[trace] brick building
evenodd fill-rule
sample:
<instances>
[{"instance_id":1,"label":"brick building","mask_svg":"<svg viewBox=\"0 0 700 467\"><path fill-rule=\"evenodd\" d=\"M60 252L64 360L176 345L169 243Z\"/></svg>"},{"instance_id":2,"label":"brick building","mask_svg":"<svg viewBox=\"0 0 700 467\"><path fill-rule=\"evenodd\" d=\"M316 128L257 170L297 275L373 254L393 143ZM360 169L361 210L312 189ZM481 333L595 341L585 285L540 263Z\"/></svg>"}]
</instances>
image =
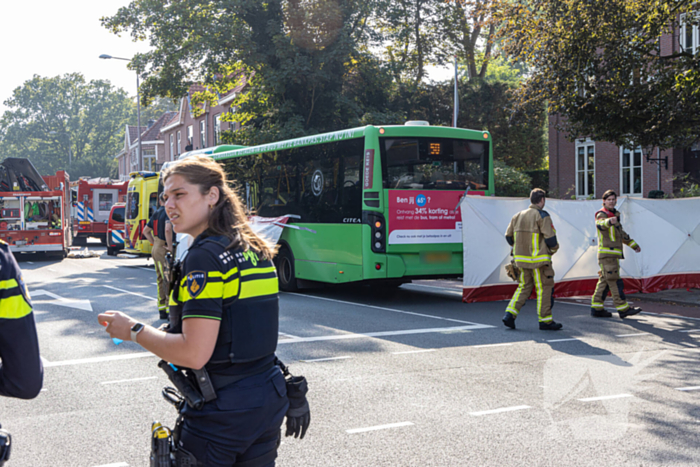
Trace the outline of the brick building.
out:
<instances>
[{"instance_id":1,"label":"brick building","mask_svg":"<svg viewBox=\"0 0 700 467\"><path fill-rule=\"evenodd\" d=\"M165 144L165 154L166 160L176 160L179 155L190 150L203 149L221 144L221 132L227 130L235 130L240 128L240 124L236 122L228 122L222 121L222 116L227 113L235 113L236 108L232 106L232 102L248 85L244 76L240 83L234 88L223 95L219 95L217 105L212 106L208 103L200 104L201 114L195 117L194 112L194 107L191 101L194 93L204 91L205 87L201 85L190 85L187 95L181 99L179 109L172 118L160 128L161 137Z\"/></svg>"},{"instance_id":2,"label":"brick building","mask_svg":"<svg viewBox=\"0 0 700 467\"><path fill-rule=\"evenodd\" d=\"M555 129L565 116L553 115L549 117L549 156L550 196L560 198L601 198L606 190L613 189L621 196L648 197L651 190L661 190L668 195L674 192L674 175L680 173L690 173L692 177L700 180L700 148L698 144L686 149L676 148L663 151L653 150L650 159L662 159L661 161L647 160L647 154L640 148L621 148L609 142L593 141L583 136L570 141L565 134ZM684 26L672 34L662 36L660 46L662 55L669 55L678 52L680 48L698 51L700 35L697 26Z\"/></svg>"},{"instance_id":3,"label":"brick building","mask_svg":"<svg viewBox=\"0 0 700 467\"><path fill-rule=\"evenodd\" d=\"M143 154L143 171L158 171L160 167L167 160L162 135L160 131L163 124L170 121L176 114L176 112L165 112L155 121L149 122L147 126L142 126L139 132L139 127L136 126L126 125L124 148L118 154L114 156L118 162L119 174L119 180L128 180L130 172L135 172L139 170L138 156L138 144L139 136L141 139L141 147Z\"/></svg>"}]
</instances>

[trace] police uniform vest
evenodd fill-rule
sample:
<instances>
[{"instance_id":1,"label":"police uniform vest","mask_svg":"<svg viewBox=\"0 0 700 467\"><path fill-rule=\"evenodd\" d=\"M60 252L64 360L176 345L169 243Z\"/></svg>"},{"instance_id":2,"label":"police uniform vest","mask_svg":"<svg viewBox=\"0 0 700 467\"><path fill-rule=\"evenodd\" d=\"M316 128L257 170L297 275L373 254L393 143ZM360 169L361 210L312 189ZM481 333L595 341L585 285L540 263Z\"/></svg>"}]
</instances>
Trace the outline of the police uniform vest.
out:
<instances>
[{"instance_id":1,"label":"police uniform vest","mask_svg":"<svg viewBox=\"0 0 700 467\"><path fill-rule=\"evenodd\" d=\"M256 252L250 249L246 251L240 245L229 248L231 240L224 236L200 236L193 243L183 262L181 274L176 287L172 291L170 300L171 332L182 332L177 319L198 318L219 319L221 323L214 352L205 368L212 374L236 375L253 373L272 364L277 344L279 327L278 282L275 268L271 260L264 259Z\"/></svg>"},{"instance_id":2,"label":"police uniform vest","mask_svg":"<svg viewBox=\"0 0 700 467\"><path fill-rule=\"evenodd\" d=\"M553 226L549 213L535 205L530 205L529 208L514 215L507 229L506 238L513 248L513 259L518 267L526 269L534 269L551 264L551 256L558 250L558 244L556 238L556 231Z\"/></svg>"},{"instance_id":3,"label":"police uniform vest","mask_svg":"<svg viewBox=\"0 0 700 467\"><path fill-rule=\"evenodd\" d=\"M619 259L624 258L623 244L626 244L635 249L638 245L624 230L621 224L621 216L619 211L603 208L595 213L597 231L598 235L598 259L609 258L615 258ZM618 223L614 225L610 222L613 217L617 217Z\"/></svg>"}]
</instances>

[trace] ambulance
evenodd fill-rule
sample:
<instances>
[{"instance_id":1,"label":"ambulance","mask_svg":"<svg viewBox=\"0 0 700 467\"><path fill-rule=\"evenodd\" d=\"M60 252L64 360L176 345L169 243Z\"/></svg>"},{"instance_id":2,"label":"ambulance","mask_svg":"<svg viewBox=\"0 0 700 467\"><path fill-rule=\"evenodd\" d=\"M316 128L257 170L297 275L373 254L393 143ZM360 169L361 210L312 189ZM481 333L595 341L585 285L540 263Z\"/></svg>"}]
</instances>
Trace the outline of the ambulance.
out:
<instances>
[{"instance_id":1,"label":"ambulance","mask_svg":"<svg viewBox=\"0 0 700 467\"><path fill-rule=\"evenodd\" d=\"M112 206L116 203L125 201L128 181L114 181L107 178L82 178L79 180L71 183L71 190L73 198L73 230L74 234L73 245L87 245L87 239L91 237L99 239L102 244L107 244L107 230L109 217Z\"/></svg>"},{"instance_id":2,"label":"ambulance","mask_svg":"<svg viewBox=\"0 0 700 467\"><path fill-rule=\"evenodd\" d=\"M150 255L152 246L142 233L151 216L158 207L159 172L130 172L131 179L128 183L125 209L126 213L126 234L124 240L124 251L129 254Z\"/></svg>"}]
</instances>

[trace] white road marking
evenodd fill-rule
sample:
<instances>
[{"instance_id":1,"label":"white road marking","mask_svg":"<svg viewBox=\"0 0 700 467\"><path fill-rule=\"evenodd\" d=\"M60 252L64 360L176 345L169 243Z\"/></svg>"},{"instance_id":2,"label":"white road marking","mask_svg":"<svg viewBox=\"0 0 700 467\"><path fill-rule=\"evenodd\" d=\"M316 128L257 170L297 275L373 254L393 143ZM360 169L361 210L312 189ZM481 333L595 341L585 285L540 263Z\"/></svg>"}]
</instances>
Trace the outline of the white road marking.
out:
<instances>
[{"instance_id":1,"label":"white road marking","mask_svg":"<svg viewBox=\"0 0 700 467\"><path fill-rule=\"evenodd\" d=\"M575 338L563 338L561 339L557 339L547 340L547 342L553 343L558 342L577 341L581 339Z\"/></svg>"},{"instance_id":2,"label":"white road marking","mask_svg":"<svg viewBox=\"0 0 700 467\"><path fill-rule=\"evenodd\" d=\"M684 319L691 320L700 321L700 318L689 317L685 316L669 314L665 314L648 312L641 312L640 314L650 315L659 317L668 318Z\"/></svg>"},{"instance_id":3,"label":"white road marking","mask_svg":"<svg viewBox=\"0 0 700 467\"><path fill-rule=\"evenodd\" d=\"M629 334L615 335L615 337L628 337L641 336L648 335L651 333L647 333L646 332L642 333L637 333Z\"/></svg>"},{"instance_id":4,"label":"white road marking","mask_svg":"<svg viewBox=\"0 0 700 467\"><path fill-rule=\"evenodd\" d=\"M586 402L595 401L606 400L622 398L635 397L629 394L619 394L617 395L602 396L596 397L578 399L579 401Z\"/></svg>"},{"instance_id":5,"label":"white road marking","mask_svg":"<svg viewBox=\"0 0 700 467\"><path fill-rule=\"evenodd\" d=\"M394 428L406 426L410 426L415 425L411 422L401 422L399 423L388 424L370 427L346 430L346 432L350 434L366 432L371 431Z\"/></svg>"},{"instance_id":6,"label":"white road marking","mask_svg":"<svg viewBox=\"0 0 700 467\"><path fill-rule=\"evenodd\" d=\"M340 356L338 357L331 357L314 359L299 360L302 362L308 363L313 362L331 361L334 360L349 359L353 357L349 356Z\"/></svg>"},{"instance_id":7,"label":"white road marking","mask_svg":"<svg viewBox=\"0 0 700 467\"><path fill-rule=\"evenodd\" d=\"M286 338L298 338L298 336L295 336L288 333L282 332L280 332L278 333L279 337Z\"/></svg>"},{"instance_id":8,"label":"white road marking","mask_svg":"<svg viewBox=\"0 0 700 467\"><path fill-rule=\"evenodd\" d=\"M114 384L129 382L140 381L156 379L158 378L154 376L152 377L145 377L130 379L119 380L102 382L99 384L103 385Z\"/></svg>"},{"instance_id":9,"label":"white road marking","mask_svg":"<svg viewBox=\"0 0 700 467\"><path fill-rule=\"evenodd\" d=\"M289 294L303 297L329 301L351 305L376 309L398 313L411 315L435 319L468 324L477 324L472 322L453 319L431 315L394 309L370 305L326 298L309 295L305 295L293 293L287 293ZM479 325L485 328L490 328L495 327L490 325Z\"/></svg>"},{"instance_id":10,"label":"white road marking","mask_svg":"<svg viewBox=\"0 0 700 467\"><path fill-rule=\"evenodd\" d=\"M506 346L510 346L514 344L510 343L499 343L497 344L489 344L470 346L472 348L478 348L493 347Z\"/></svg>"},{"instance_id":11,"label":"white road marking","mask_svg":"<svg viewBox=\"0 0 700 467\"><path fill-rule=\"evenodd\" d=\"M689 330L681 330L678 332L685 333L691 333L700 332L700 329L691 329Z\"/></svg>"},{"instance_id":12,"label":"white road marking","mask_svg":"<svg viewBox=\"0 0 700 467\"><path fill-rule=\"evenodd\" d=\"M304 338L302 337L278 341L278 344L285 344L307 342L342 340L389 336L431 333L438 333L462 330L467 330L492 328L493 326L475 324L470 326L462 326L438 328L410 329L406 330L363 333L357 333L339 334L323 336L308 337Z\"/></svg>"},{"instance_id":13,"label":"white road marking","mask_svg":"<svg viewBox=\"0 0 700 467\"><path fill-rule=\"evenodd\" d=\"M94 467L129 467L129 464L124 462L120 462L116 463L108 464L97 466Z\"/></svg>"},{"instance_id":14,"label":"white road marking","mask_svg":"<svg viewBox=\"0 0 700 467\"><path fill-rule=\"evenodd\" d=\"M473 412L468 413L473 416L480 416L500 413L521 410L529 409L532 407L525 405L518 406L507 407L496 409L483 411Z\"/></svg>"},{"instance_id":15,"label":"white road marking","mask_svg":"<svg viewBox=\"0 0 700 467\"><path fill-rule=\"evenodd\" d=\"M557 300L554 302L559 303L572 305L583 306L590 308L590 304L585 304L572 302L568 301Z\"/></svg>"},{"instance_id":16,"label":"white road marking","mask_svg":"<svg viewBox=\"0 0 700 467\"><path fill-rule=\"evenodd\" d=\"M403 284L403 286L414 287L420 287L436 289L440 290L454 294L457 294L461 296L463 295L463 292L454 288L442 287L434 286L419 284Z\"/></svg>"},{"instance_id":17,"label":"white road marking","mask_svg":"<svg viewBox=\"0 0 700 467\"><path fill-rule=\"evenodd\" d=\"M42 299L35 300L35 297L45 295L51 297L53 304L61 306L79 309L85 311L93 311L90 301L85 299L75 300L65 298L53 293L43 290L36 290L31 292L32 301L42 302L48 300Z\"/></svg>"},{"instance_id":18,"label":"white road marking","mask_svg":"<svg viewBox=\"0 0 700 467\"><path fill-rule=\"evenodd\" d=\"M29 264L35 264L33 262L29 261L26 262Z\"/></svg>"},{"instance_id":19,"label":"white road marking","mask_svg":"<svg viewBox=\"0 0 700 467\"><path fill-rule=\"evenodd\" d=\"M420 353L429 352L433 352L437 350L435 349L422 349L420 350L405 351L399 352L392 352L393 355L409 354Z\"/></svg>"},{"instance_id":20,"label":"white road marking","mask_svg":"<svg viewBox=\"0 0 700 467\"><path fill-rule=\"evenodd\" d=\"M683 391L691 391L700 390L700 386L695 386L693 387L688 387L680 388L676 388L676 390Z\"/></svg>"},{"instance_id":21,"label":"white road marking","mask_svg":"<svg viewBox=\"0 0 700 467\"><path fill-rule=\"evenodd\" d=\"M157 301L157 298L148 297L148 296L141 294L129 291L111 286L107 285L103 285L103 287L109 288L120 292L129 294L137 296L148 299L149 300Z\"/></svg>"},{"instance_id":22,"label":"white road marking","mask_svg":"<svg viewBox=\"0 0 700 467\"><path fill-rule=\"evenodd\" d=\"M157 287L157 283L152 283L152 285L156 285Z\"/></svg>"},{"instance_id":23,"label":"white road marking","mask_svg":"<svg viewBox=\"0 0 700 467\"><path fill-rule=\"evenodd\" d=\"M40 356L40 358L43 364L45 365L50 363L47 359L42 356Z\"/></svg>"},{"instance_id":24,"label":"white road marking","mask_svg":"<svg viewBox=\"0 0 700 467\"><path fill-rule=\"evenodd\" d=\"M148 357L156 357L155 355L149 352L142 352L138 353L128 354L110 356L79 359L55 362L51 362L44 365L44 367L49 367L68 366L84 364L99 363L103 362L125 360Z\"/></svg>"}]
</instances>

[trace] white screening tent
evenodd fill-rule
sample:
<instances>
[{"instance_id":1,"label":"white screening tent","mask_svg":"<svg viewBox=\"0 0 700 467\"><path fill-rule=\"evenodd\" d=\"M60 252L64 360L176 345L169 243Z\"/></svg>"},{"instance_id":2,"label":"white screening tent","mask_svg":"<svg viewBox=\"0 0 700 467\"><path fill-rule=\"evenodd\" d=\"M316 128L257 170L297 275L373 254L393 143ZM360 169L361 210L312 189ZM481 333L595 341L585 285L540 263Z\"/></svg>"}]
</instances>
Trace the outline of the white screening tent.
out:
<instances>
[{"instance_id":1,"label":"white screening tent","mask_svg":"<svg viewBox=\"0 0 700 467\"><path fill-rule=\"evenodd\" d=\"M626 293L653 292L674 288L700 287L700 198L668 199L619 198L617 208L621 213L621 222L624 228L641 247L641 253L635 253L631 248L624 246L625 259L620 262ZM506 276L504 266L510 262L510 247L505 239L505 232L512 216L530 205L529 199L468 196L461 203L464 250L463 301L470 302L509 299L518 285ZM586 201L547 199L544 209L551 215L561 249L553 257L556 284L554 293L556 297L592 294L598 279L597 248L598 242L595 223L595 214L602 206L602 200Z\"/></svg>"}]
</instances>

